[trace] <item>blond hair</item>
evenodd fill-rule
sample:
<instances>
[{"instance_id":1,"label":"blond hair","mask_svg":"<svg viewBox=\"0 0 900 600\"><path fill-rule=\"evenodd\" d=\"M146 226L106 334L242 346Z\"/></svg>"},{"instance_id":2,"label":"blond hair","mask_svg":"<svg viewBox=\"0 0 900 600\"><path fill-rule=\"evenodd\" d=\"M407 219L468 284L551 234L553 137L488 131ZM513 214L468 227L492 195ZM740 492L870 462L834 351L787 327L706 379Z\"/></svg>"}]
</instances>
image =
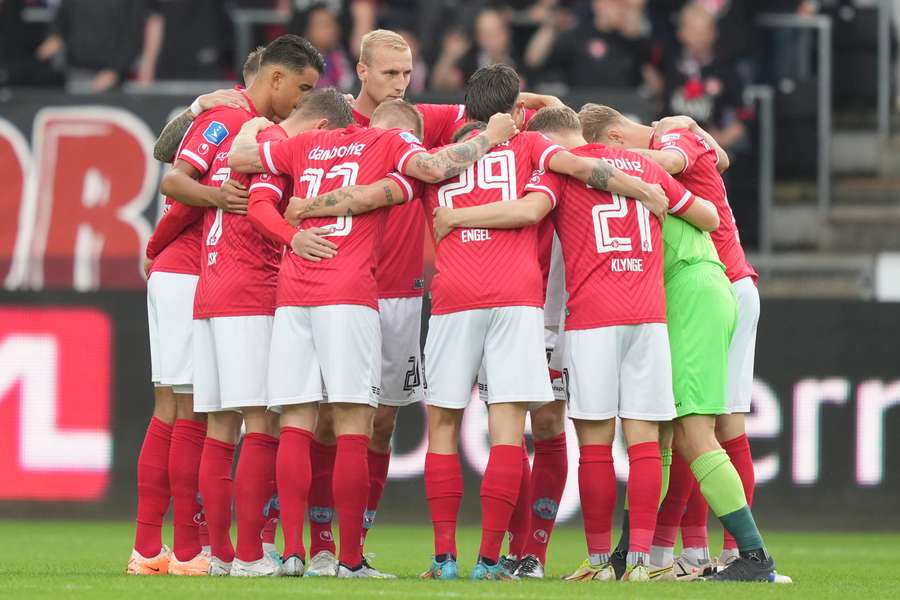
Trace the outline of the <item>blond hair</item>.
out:
<instances>
[{"instance_id":1,"label":"blond hair","mask_svg":"<svg viewBox=\"0 0 900 600\"><path fill-rule=\"evenodd\" d=\"M577 114L572 109L567 106L561 107L545 107L540 109L529 121L527 125L527 130L531 131L546 132L556 132L560 133L570 131L581 132L581 125Z\"/></svg>"},{"instance_id":2,"label":"blond hair","mask_svg":"<svg viewBox=\"0 0 900 600\"><path fill-rule=\"evenodd\" d=\"M381 103L372 114L370 122L373 126L383 128L397 128L409 130L421 140L424 128L423 118L416 106L402 99L399 99Z\"/></svg>"},{"instance_id":3,"label":"blond hair","mask_svg":"<svg viewBox=\"0 0 900 600\"><path fill-rule=\"evenodd\" d=\"M581 124L583 136L587 142L592 143L602 142L606 137L608 130L613 126L624 122L625 118L620 112L608 106L590 103L584 105L578 114L578 118Z\"/></svg>"},{"instance_id":4,"label":"blond hair","mask_svg":"<svg viewBox=\"0 0 900 600\"><path fill-rule=\"evenodd\" d=\"M367 33L363 36L360 48L359 62L366 65L370 64L372 57L372 53L378 48L389 48L395 50L409 50L409 45L400 34L393 31L381 29L377 29Z\"/></svg>"}]
</instances>

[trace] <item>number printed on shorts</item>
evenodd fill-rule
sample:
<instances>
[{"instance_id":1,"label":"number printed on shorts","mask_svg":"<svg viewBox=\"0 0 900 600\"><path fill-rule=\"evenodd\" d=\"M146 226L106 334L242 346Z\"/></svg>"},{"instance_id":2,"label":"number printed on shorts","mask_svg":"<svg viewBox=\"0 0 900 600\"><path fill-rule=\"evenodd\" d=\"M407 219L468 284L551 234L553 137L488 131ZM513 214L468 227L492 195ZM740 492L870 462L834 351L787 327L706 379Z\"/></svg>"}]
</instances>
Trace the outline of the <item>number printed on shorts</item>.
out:
<instances>
[{"instance_id":1,"label":"number printed on shorts","mask_svg":"<svg viewBox=\"0 0 900 600\"><path fill-rule=\"evenodd\" d=\"M418 362L415 356L411 356L407 359L410 365L410 369L406 372L405 377L404 385L403 387L404 391L411 391L420 385L420 374Z\"/></svg>"},{"instance_id":2,"label":"number printed on shorts","mask_svg":"<svg viewBox=\"0 0 900 600\"><path fill-rule=\"evenodd\" d=\"M358 163L352 162L336 164L327 172L320 168L308 168L304 170L299 179L300 184L307 183L305 197L311 198L319 195L319 191L323 180L341 178L339 187L355 186L358 175L359 167ZM324 225L323 228L331 230L322 236L348 236L352 229L352 215L336 217L336 222L332 225Z\"/></svg>"},{"instance_id":3,"label":"number printed on shorts","mask_svg":"<svg viewBox=\"0 0 900 600\"><path fill-rule=\"evenodd\" d=\"M632 238L628 236L619 237L611 235L609 224L610 219L624 218L628 215L629 201L634 202L639 229L641 250L645 252L652 252L652 245L650 223L650 211L642 204L617 194L612 194L613 203L595 205L592 210L592 216L594 228L597 252L602 254L612 252L629 252L633 250Z\"/></svg>"},{"instance_id":4,"label":"number printed on shorts","mask_svg":"<svg viewBox=\"0 0 900 600\"><path fill-rule=\"evenodd\" d=\"M515 200L517 187L515 163L515 153L510 150L501 150L488 153L448 183L440 187L438 191L438 201L441 206L453 208L453 198L473 191L476 187L481 190L499 190L501 201Z\"/></svg>"}]
</instances>

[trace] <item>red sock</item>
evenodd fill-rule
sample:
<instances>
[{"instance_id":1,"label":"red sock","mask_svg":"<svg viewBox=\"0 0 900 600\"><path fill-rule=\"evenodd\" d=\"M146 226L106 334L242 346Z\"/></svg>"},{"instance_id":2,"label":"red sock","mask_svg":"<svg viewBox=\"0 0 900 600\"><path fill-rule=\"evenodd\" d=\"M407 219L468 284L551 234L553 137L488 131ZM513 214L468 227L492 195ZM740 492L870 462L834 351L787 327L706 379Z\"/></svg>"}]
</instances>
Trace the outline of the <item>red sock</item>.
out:
<instances>
[{"instance_id":1,"label":"red sock","mask_svg":"<svg viewBox=\"0 0 900 600\"><path fill-rule=\"evenodd\" d=\"M708 505L700 490L699 484L695 481L687 505L684 515L681 521L682 545L686 548L708 548L708 533L707 529L708 515Z\"/></svg>"},{"instance_id":2,"label":"red sock","mask_svg":"<svg viewBox=\"0 0 900 600\"><path fill-rule=\"evenodd\" d=\"M629 511L629 552L649 553L656 523L661 487L661 458L658 441L633 444L628 449L630 471L627 488Z\"/></svg>"},{"instance_id":3,"label":"red sock","mask_svg":"<svg viewBox=\"0 0 900 600\"><path fill-rule=\"evenodd\" d=\"M673 451L668 491L658 513L655 532L652 545L667 548L674 548L678 532L688 499L695 483L695 479L688 463L682 458L678 452Z\"/></svg>"},{"instance_id":4,"label":"red sock","mask_svg":"<svg viewBox=\"0 0 900 600\"><path fill-rule=\"evenodd\" d=\"M369 484L369 494L364 517L362 533L362 540L363 544L370 528L373 526L378 506L383 493L388 472L391 454L389 450L387 453L376 452L369 449L368 454Z\"/></svg>"},{"instance_id":5,"label":"red sock","mask_svg":"<svg viewBox=\"0 0 900 600\"><path fill-rule=\"evenodd\" d=\"M616 501L616 482L611 445L586 445L580 447L579 472L579 488L585 534L589 554L605 554L610 552L612 520Z\"/></svg>"},{"instance_id":6,"label":"red sock","mask_svg":"<svg viewBox=\"0 0 900 600\"><path fill-rule=\"evenodd\" d=\"M280 516L280 511L278 502L277 475L276 478L276 485L272 496L268 502L264 513L266 520L261 535L262 544L270 544L274 545L277 531L277 527ZM276 458L277 456L277 450L279 446L279 441L276 437Z\"/></svg>"},{"instance_id":7,"label":"red sock","mask_svg":"<svg viewBox=\"0 0 900 600\"><path fill-rule=\"evenodd\" d=\"M265 510L274 492L275 484L276 452L278 441L275 437L260 433L249 433L244 436L234 479L235 511L237 522L237 543L235 556L246 563L261 559L263 555L261 534L266 521Z\"/></svg>"},{"instance_id":8,"label":"red sock","mask_svg":"<svg viewBox=\"0 0 900 600\"><path fill-rule=\"evenodd\" d=\"M361 562L361 534L364 514L369 492L369 484L368 451L369 437L365 435L339 435L337 439L337 445L334 469L341 476L333 478L333 491L334 503L340 526L340 549L339 561L349 567L357 567Z\"/></svg>"},{"instance_id":9,"label":"red sock","mask_svg":"<svg viewBox=\"0 0 900 600\"><path fill-rule=\"evenodd\" d=\"M310 448L313 441L312 433L301 428L289 427L282 427L277 456L277 480L282 527L284 535L284 557L295 555L304 560L306 556L303 540L303 526L312 477L312 470L310 458Z\"/></svg>"},{"instance_id":10,"label":"red sock","mask_svg":"<svg viewBox=\"0 0 900 600\"><path fill-rule=\"evenodd\" d=\"M509 554L521 558L524 554L525 548L531 528L531 513L530 509L531 497L531 469L528 451L523 438L522 453L522 473L517 502L510 520L509 531Z\"/></svg>"},{"instance_id":11,"label":"red sock","mask_svg":"<svg viewBox=\"0 0 900 600\"><path fill-rule=\"evenodd\" d=\"M227 563L234 559L234 550L230 535L232 520L233 485L232 476L232 468L235 450L235 445L206 437L201 458L199 476L199 487L208 526L212 555Z\"/></svg>"},{"instance_id":12,"label":"red sock","mask_svg":"<svg viewBox=\"0 0 900 600\"><path fill-rule=\"evenodd\" d=\"M169 478L172 497L174 535L173 552L179 561L189 561L202 551L198 524L206 521L201 506L198 501L198 477L200 462L206 434L206 423L185 419L178 419L173 426L169 455Z\"/></svg>"},{"instance_id":13,"label":"red sock","mask_svg":"<svg viewBox=\"0 0 900 600\"><path fill-rule=\"evenodd\" d=\"M745 433L721 444L741 478L748 506L752 506L755 484L755 475L753 461L748 439ZM737 549L737 544L732 535L725 529L724 540L724 549Z\"/></svg>"},{"instance_id":14,"label":"red sock","mask_svg":"<svg viewBox=\"0 0 900 600\"><path fill-rule=\"evenodd\" d=\"M138 499L134 548L143 556L148 558L157 556L162 548L162 525L169 506L170 492L168 470L169 452L172 430L172 426L153 416L148 426L138 460L137 467Z\"/></svg>"},{"instance_id":15,"label":"red sock","mask_svg":"<svg viewBox=\"0 0 900 600\"><path fill-rule=\"evenodd\" d=\"M482 524L482 538L479 555L493 561L498 561L503 539L509 527L512 514L517 502L522 474L522 446L506 445L496 445L491 448L489 459L483 478L481 488Z\"/></svg>"},{"instance_id":16,"label":"red sock","mask_svg":"<svg viewBox=\"0 0 900 600\"><path fill-rule=\"evenodd\" d=\"M458 454L439 454L430 452L426 454L424 475L426 495L434 531L435 555L449 554L457 557L456 536L456 526L463 493L463 483L461 467Z\"/></svg>"},{"instance_id":17,"label":"red sock","mask_svg":"<svg viewBox=\"0 0 900 600\"><path fill-rule=\"evenodd\" d=\"M531 530L524 553L536 556L542 564L546 564L546 555L550 536L554 526L556 516L565 486L568 472L568 460L565 431L558 436L547 440L534 441L535 453L531 479L532 498Z\"/></svg>"},{"instance_id":18,"label":"red sock","mask_svg":"<svg viewBox=\"0 0 900 600\"><path fill-rule=\"evenodd\" d=\"M325 445L313 439L310 445L310 460L312 476L308 501L310 532L310 556L314 556L320 552L325 551L335 553L336 549L332 531L332 523L334 515L334 504L332 482L336 451L336 445Z\"/></svg>"}]
</instances>

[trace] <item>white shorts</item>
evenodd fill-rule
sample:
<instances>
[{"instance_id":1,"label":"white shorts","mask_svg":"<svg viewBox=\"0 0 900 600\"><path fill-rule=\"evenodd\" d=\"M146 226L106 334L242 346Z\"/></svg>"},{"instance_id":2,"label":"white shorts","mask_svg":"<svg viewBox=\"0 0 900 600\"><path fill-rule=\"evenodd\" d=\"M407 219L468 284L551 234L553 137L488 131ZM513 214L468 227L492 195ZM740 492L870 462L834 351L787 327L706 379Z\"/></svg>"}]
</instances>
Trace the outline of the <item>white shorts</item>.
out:
<instances>
[{"instance_id":1,"label":"white shorts","mask_svg":"<svg viewBox=\"0 0 900 600\"><path fill-rule=\"evenodd\" d=\"M519 402L542 403L552 401L553 395L549 379L544 343L543 309L535 307L513 306L463 311L430 317L424 360L427 385L425 395L428 404L453 409L464 409L472 396L472 389L483 361L485 374L483 383L486 387L487 403Z\"/></svg>"},{"instance_id":2,"label":"white shorts","mask_svg":"<svg viewBox=\"0 0 900 600\"><path fill-rule=\"evenodd\" d=\"M751 277L745 277L732 284L738 304L738 318L728 355L727 410L731 413L750 413L751 402L757 329L760 312L760 300L758 290Z\"/></svg>"},{"instance_id":3,"label":"white shorts","mask_svg":"<svg viewBox=\"0 0 900 600\"><path fill-rule=\"evenodd\" d=\"M266 380L268 358L273 319L271 316L231 316L194 320L194 412L215 412L267 405Z\"/></svg>"},{"instance_id":4,"label":"white shorts","mask_svg":"<svg viewBox=\"0 0 900 600\"><path fill-rule=\"evenodd\" d=\"M268 405L272 407L317 402L364 404L377 407L380 395L379 384L381 372L381 333L378 312L368 306L356 305L331 305L307 307L279 307L275 312L268 370Z\"/></svg>"},{"instance_id":5,"label":"white shorts","mask_svg":"<svg viewBox=\"0 0 900 600\"><path fill-rule=\"evenodd\" d=\"M190 386L193 382L192 342L194 294L199 277L194 275L160 272L153 272L150 277L147 286L147 298L151 363L151 380L157 386L175 386L178 393L190 393Z\"/></svg>"},{"instance_id":6,"label":"white shorts","mask_svg":"<svg viewBox=\"0 0 900 600\"><path fill-rule=\"evenodd\" d=\"M562 354L564 350L564 332L558 332L546 326L544 334L548 368L561 373L563 369L562 364ZM555 401L566 401L565 387L563 378L561 376L551 380L551 384Z\"/></svg>"},{"instance_id":7,"label":"white shorts","mask_svg":"<svg viewBox=\"0 0 900 600\"><path fill-rule=\"evenodd\" d=\"M405 406L423 399L420 368L421 358L420 342L422 298L417 297L379 299L379 313L382 341L381 374L381 393L380 404L392 406Z\"/></svg>"},{"instance_id":8,"label":"white shorts","mask_svg":"<svg viewBox=\"0 0 900 600\"><path fill-rule=\"evenodd\" d=\"M564 376L569 399L568 414L569 418L587 420L607 420L615 417L651 421L668 421L676 416L674 397L672 389L671 358L666 325L659 323L612 326L585 330L566 331L565 338Z\"/></svg>"}]
</instances>

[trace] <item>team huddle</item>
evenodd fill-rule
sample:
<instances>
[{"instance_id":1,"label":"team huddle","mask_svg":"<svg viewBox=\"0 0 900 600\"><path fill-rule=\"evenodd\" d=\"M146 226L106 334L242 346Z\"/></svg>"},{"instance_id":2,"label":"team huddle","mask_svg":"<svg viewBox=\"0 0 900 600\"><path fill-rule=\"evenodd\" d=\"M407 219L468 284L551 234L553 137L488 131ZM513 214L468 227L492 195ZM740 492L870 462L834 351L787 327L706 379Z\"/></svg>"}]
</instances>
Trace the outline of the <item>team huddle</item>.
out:
<instances>
[{"instance_id":1,"label":"team huddle","mask_svg":"<svg viewBox=\"0 0 900 600\"><path fill-rule=\"evenodd\" d=\"M580 451L578 481L588 558L565 579L573 581L656 580L777 581L779 577L752 516L753 466L743 420L749 411L759 299L753 270L744 257L721 177L729 159L711 136L686 117L670 117L645 127L607 106L586 103L577 114L554 97L521 92L517 72L503 64L481 68L467 81L465 105L411 104L402 100L413 68L408 44L395 32L376 30L364 36L357 68L362 90L354 100L331 88L315 89L325 61L306 39L286 34L248 56L242 87L204 95L165 128L154 151L158 159L174 163L160 184L168 205L147 247L148 306L155 407L139 457L137 529L127 574L394 578L371 565L363 552L385 486L397 413L402 406L426 402L428 447L424 468L425 490L434 531L434 554L423 579L458 579L456 527L464 489L458 447L464 409L476 394L487 405L491 451L481 484L482 540L471 578L496 581L543 577L550 537L568 471L564 419L572 419ZM617 491L612 451L618 417L628 450L629 470L623 533L616 547L610 538ZM428 224L436 246L430 317L424 351L420 351L424 238ZM709 506L725 527L725 548L716 560L709 555L706 527ZM161 528L171 502L174 530L172 550L162 544ZM523 438L529 417L535 449L532 464ZM684 551L673 556L680 527ZM340 525L337 543L331 533L334 516ZM279 522L285 547L274 545ZM310 545L303 543L308 518Z\"/></svg>"}]
</instances>

